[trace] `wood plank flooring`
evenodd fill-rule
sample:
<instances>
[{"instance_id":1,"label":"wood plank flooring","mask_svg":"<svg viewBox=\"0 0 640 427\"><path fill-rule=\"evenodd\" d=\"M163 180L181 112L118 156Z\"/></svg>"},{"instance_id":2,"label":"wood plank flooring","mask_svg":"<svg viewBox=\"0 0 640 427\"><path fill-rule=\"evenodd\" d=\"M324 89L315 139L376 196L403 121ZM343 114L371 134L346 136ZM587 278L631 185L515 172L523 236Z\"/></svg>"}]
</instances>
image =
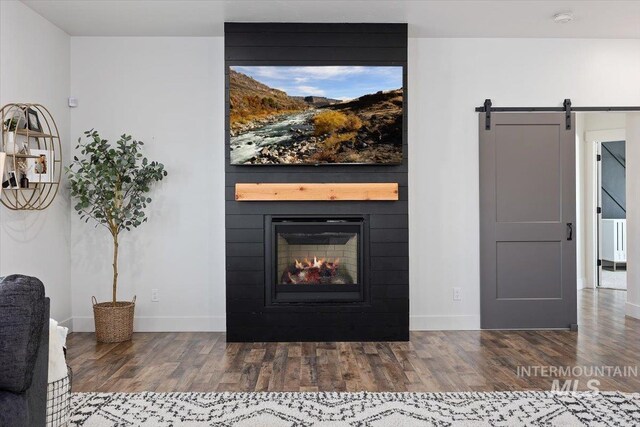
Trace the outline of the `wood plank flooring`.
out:
<instances>
[{"instance_id":1,"label":"wood plank flooring","mask_svg":"<svg viewBox=\"0 0 640 427\"><path fill-rule=\"evenodd\" d=\"M96 344L92 333L72 333L68 340L68 361L74 372L73 391L159 391L469 391L550 390L554 379L579 379L578 390L587 389L587 379L597 379L601 390L640 391L640 321L623 316L626 292L613 290L579 291L579 332L559 331L458 331L412 332L410 342L357 342L287 343L226 343L224 333L135 333L132 341L118 344ZM564 376L518 375L518 366L584 367L586 376ZM632 367L638 371L636 376L590 376L587 370L604 366Z\"/></svg>"}]
</instances>

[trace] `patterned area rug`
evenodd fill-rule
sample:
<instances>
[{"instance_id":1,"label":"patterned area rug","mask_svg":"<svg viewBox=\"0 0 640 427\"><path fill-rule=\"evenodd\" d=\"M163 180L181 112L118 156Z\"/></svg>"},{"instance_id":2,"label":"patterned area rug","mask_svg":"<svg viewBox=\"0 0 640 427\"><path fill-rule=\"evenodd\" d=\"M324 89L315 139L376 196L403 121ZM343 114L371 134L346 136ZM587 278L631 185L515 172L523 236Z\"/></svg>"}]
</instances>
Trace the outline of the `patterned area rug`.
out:
<instances>
[{"instance_id":1,"label":"patterned area rug","mask_svg":"<svg viewBox=\"0 0 640 427\"><path fill-rule=\"evenodd\" d=\"M92 393L73 393L71 426L97 427L108 426L254 426L266 427L305 426L454 426L631 426L640 424L640 393L628 394L613 392L591 393L587 392L569 393L536 392L450 393L360 393Z\"/></svg>"}]
</instances>

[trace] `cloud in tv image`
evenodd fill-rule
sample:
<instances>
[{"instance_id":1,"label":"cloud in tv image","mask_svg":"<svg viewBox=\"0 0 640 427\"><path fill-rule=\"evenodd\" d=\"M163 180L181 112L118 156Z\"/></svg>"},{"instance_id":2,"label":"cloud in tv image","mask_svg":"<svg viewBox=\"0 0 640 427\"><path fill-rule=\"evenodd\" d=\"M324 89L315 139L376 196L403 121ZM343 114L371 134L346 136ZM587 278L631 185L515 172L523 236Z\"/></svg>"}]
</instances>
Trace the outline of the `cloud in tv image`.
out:
<instances>
[{"instance_id":1,"label":"cloud in tv image","mask_svg":"<svg viewBox=\"0 0 640 427\"><path fill-rule=\"evenodd\" d=\"M401 66L234 66L229 68L229 120L231 165L316 164L402 164L403 122L403 70Z\"/></svg>"}]
</instances>

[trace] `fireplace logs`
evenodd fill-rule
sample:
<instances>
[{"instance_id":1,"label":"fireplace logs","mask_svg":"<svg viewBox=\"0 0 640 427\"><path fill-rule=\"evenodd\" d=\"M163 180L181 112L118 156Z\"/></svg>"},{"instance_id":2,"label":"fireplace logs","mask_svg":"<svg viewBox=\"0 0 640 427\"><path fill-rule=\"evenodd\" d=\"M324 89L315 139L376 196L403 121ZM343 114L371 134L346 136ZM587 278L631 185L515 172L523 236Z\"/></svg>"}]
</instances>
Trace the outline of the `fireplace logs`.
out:
<instances>
[{"instance_id":1,"label":"fireplace logs","mask_svg":"<svg viewBox=\"0 0 640 427\"><path fill-rule=\"evenodd\" d=\"M281 278L281 284L299 284L303 285L326 284L333 284L337 285L344 284L354 284L353 280L349 273L343 268L341 268L338 257L333 261L331 261L314 257L312 261L305 259L302 261L297 260L287 268L284 271Z\"/></svg>"}]
</instances>

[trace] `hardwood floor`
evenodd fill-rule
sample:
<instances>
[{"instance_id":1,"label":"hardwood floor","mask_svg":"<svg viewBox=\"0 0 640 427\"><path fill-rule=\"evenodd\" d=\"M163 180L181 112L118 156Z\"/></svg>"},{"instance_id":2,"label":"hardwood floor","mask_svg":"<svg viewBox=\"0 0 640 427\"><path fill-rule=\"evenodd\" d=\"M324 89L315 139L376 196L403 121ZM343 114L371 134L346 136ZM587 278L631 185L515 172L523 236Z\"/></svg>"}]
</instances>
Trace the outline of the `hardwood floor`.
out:
<instances>
[{"instance_id":1,"label":"hardwood floor","mask_svg":"<svg viewBox=\"0 0 640 427\"><path fill-rule=\"evenodd\" d=\"M613 290L579 291L579 332L559 331L460 331L412 332L410 342L344 343L226 343L224 333L135 333L132 341L118 344L96 344L92 333L72 333L68 340L68 361L74 372L73 391L359 391L478 391L550 389L554 379L579 379L578 390L587 389L587 379L597 379L601 390L640 391L640 370L637 366L640 353L640 321L624 317L625 292ZM566 377L562 376L518 375L518 366L584 367L587 375ZM632 367L637 375L625 376L588 376L590 368L604 366Z\"/></svg>"}]
</instances>

